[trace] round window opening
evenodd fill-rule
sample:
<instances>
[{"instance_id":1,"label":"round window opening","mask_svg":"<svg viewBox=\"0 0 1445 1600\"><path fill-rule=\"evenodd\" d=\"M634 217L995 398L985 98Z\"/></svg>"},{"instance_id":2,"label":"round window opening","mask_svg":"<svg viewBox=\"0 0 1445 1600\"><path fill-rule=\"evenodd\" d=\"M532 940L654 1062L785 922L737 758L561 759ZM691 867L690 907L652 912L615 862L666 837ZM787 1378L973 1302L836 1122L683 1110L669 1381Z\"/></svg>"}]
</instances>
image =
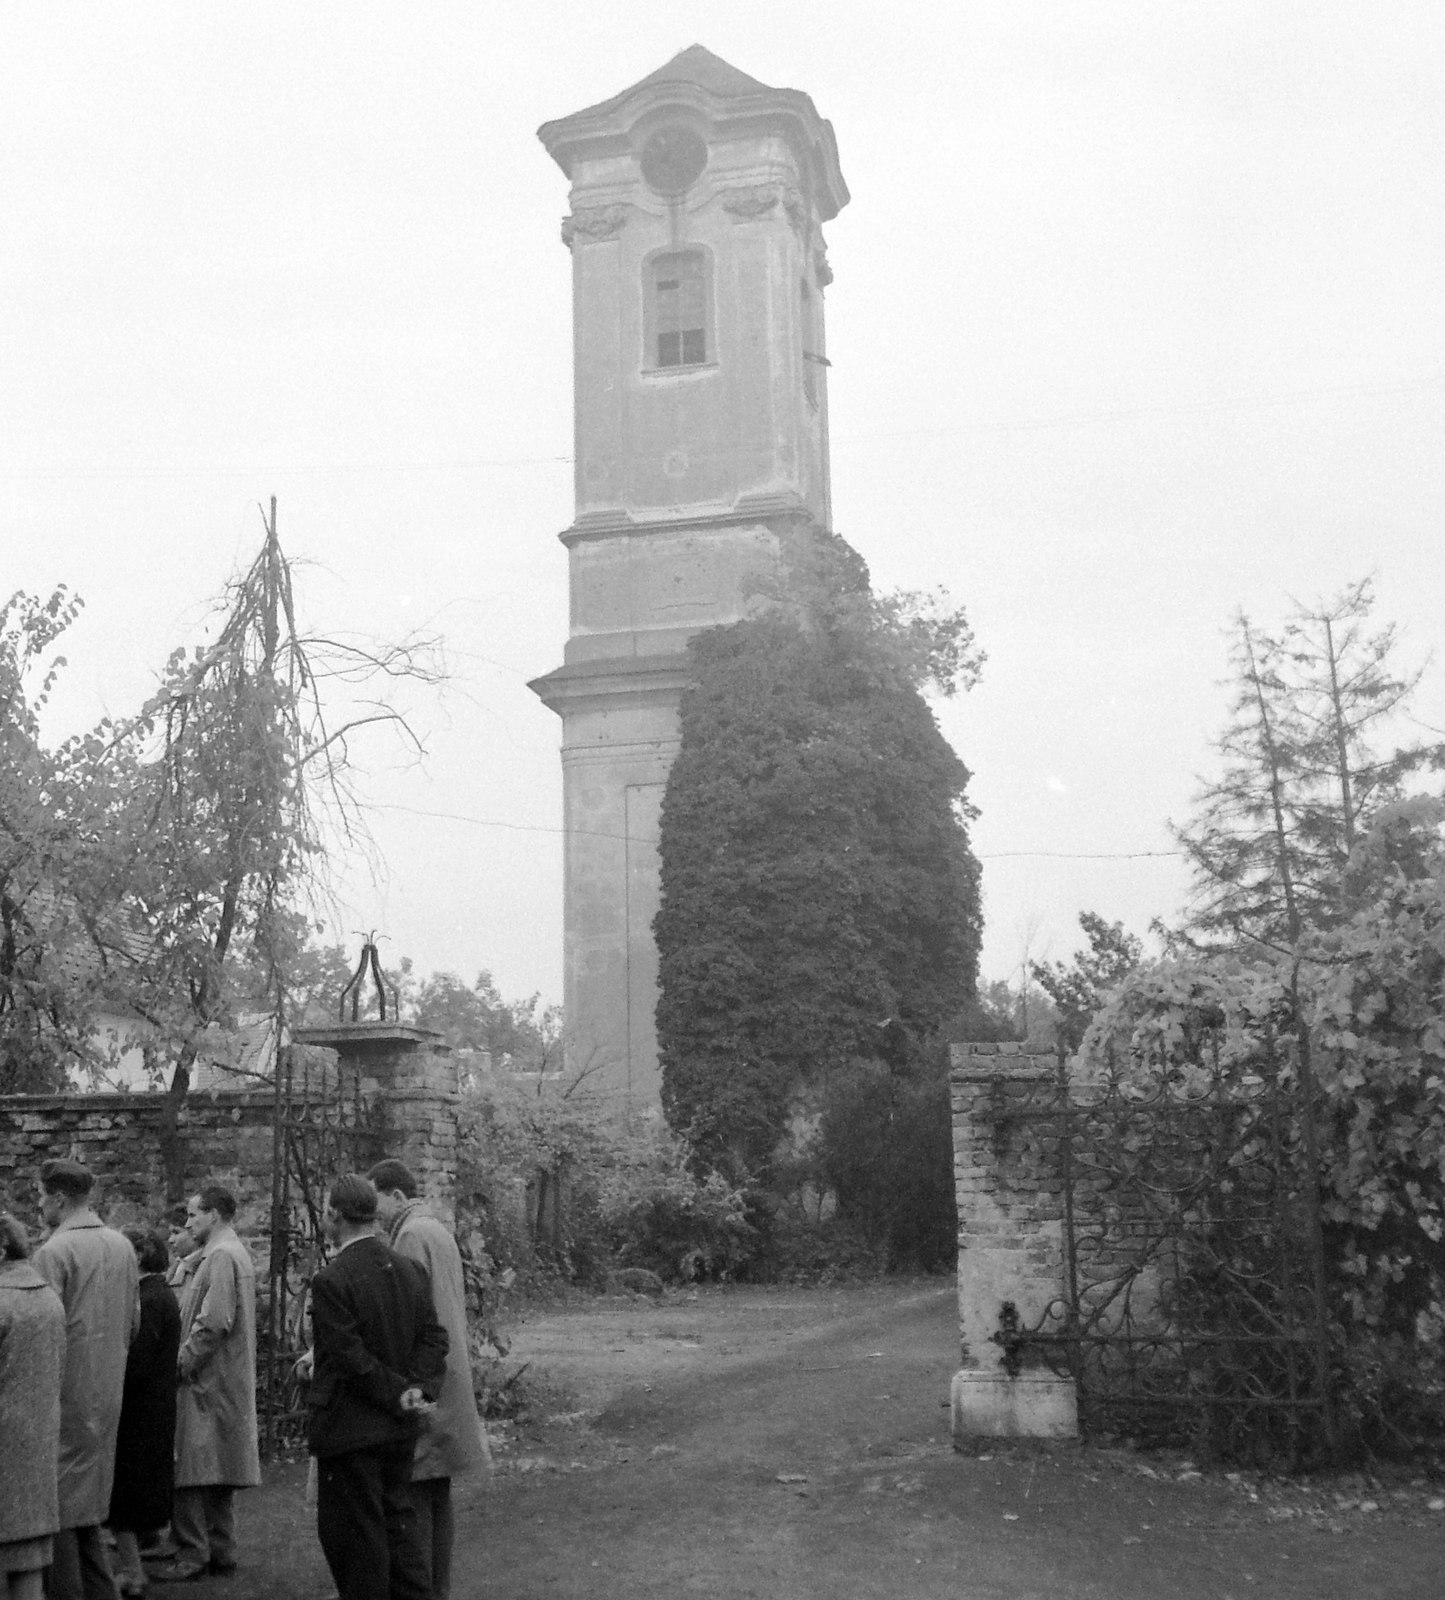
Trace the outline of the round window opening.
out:
<instances>
[{"instance_id":1,"label":"round window opening","mask_svg":"<svg viewBox=\"0 0 1445 1600\"><path fill-rule=\"evenodd\" d=\"M689 126L677 124L659 129L648 138L641 153L641 168L644 178L652 189L664 195L680 195L688 189L705 170L708 159L708 148L701 136Z\"/></svg>"}]
</instances>

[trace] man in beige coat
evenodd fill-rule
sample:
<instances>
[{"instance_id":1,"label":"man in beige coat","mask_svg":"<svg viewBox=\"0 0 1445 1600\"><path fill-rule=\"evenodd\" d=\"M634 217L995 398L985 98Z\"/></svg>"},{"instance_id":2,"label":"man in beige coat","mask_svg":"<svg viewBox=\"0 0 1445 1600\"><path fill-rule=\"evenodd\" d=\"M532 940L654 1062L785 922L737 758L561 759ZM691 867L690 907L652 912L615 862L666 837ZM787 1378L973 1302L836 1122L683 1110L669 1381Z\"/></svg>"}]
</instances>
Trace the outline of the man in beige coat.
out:
<instances>
[{"instance_id":1,"label":"man in beige coat","mask_svg":"<svg viewBox=\"0 0 1445 1600\"><path fill-rule=\"evenodd\" d=\"M255 1400L256 1333L254 1264L234 1230L235 1200L225 1188L209 1184L188 1202L186 1231L200 1248L200 1258L181 1290L181 1337L177 1410L175 1491L172 1530L177 1549L174 1561L152 1570L159 1581L183 1581L236 1569L233 1491L261 1482Z\"/></svg>"},{"instance_id":2,"label":"man in beige coat","mask_svg":"<svg viewBox=\"0 0 1445 1600\"><path fill-rule=\"evenodd\" d=\"M417 1513L422 1546L429 1558L432 1600L449 1600L454 1522L450 1496L452 1478L492 1463L484 1428L476 1408L469 1354L462 1261L453 1233L432 1215L419 1198L415 1177L401 1161L387 1160L374 1165L367 1176L379 1192L377 1216L394 1250L421 1266L430 1287L435 1315L449 1337L445 1372L437 1402L418 1441L412 1467L411 1498Z\"/></svg>"},{"instance_id":3,"label":"man in beige coat","mask_svg":"<svg viewBox=\"0 0 1445 1600\"><path fill-rule=\"evenodd\" d=\"M79 1161L51 1159L40 1165L40 1210L50 1235L33 1255L33 1265L60 1297L66 1317L66 1353L62 1387L58 1485L60 1530L55 1534L48 1588L50 1600L115 1600L115 1590L100 1530L109 1508L114 1473L115 1447L129 1346L139 1326L139 1275L134 1249L120 1233L104 1226L89 1204L93 1176Z\"/></svg>"}]
</instances>

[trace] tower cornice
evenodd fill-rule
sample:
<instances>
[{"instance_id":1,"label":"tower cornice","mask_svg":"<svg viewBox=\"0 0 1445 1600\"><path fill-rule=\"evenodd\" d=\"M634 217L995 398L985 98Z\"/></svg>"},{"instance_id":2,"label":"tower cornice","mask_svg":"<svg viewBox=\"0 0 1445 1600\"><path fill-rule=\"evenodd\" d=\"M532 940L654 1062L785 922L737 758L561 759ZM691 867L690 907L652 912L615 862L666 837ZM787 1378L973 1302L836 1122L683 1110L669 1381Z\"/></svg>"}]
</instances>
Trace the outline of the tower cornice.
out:
<instances>
[{"instance_id":1,"label":"tower cornice","mask_svg":"<svg viewBox=\"0 0 1445 1600\"><path fill-rule=\"evenodd\" d=\"M834 218L850 198L840 165L832 123L820 116L810 96L794 89L768 87L734 68L697 44L616 97L540 126L537 136L570 180L579 161L624 155L635 150L640 138L669 112L684 111L706 124L708 142L773 133L787 140L808 179L820 222Z\"/></svg>"}]
</instances>

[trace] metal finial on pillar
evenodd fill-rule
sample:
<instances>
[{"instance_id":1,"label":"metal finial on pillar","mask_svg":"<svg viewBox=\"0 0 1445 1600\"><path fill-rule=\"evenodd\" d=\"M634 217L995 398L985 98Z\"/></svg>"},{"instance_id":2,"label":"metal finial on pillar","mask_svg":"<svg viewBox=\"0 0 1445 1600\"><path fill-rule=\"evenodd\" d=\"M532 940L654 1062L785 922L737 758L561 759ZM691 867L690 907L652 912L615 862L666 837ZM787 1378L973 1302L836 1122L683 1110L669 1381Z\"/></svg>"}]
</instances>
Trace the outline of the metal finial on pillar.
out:
<instances>
[{"instance_id":1,"label":"metal finial on pillar","mask_svg":"<svg viewBox=\"0 0 1445 1600\"><path fill-rule=\"evenodd\" d=\"M374 982L378 1000L380 1021L386 1021L388 1016L386 992L373 930L366 936L357 969L343 990L340 999L338 1021L346 1023L346 1003L349 995L351 1003L351 1023L359 1021L361 995L368 966ZM393 1002L393 1013L397 1009Z\"/></svg>"}]
</instances>

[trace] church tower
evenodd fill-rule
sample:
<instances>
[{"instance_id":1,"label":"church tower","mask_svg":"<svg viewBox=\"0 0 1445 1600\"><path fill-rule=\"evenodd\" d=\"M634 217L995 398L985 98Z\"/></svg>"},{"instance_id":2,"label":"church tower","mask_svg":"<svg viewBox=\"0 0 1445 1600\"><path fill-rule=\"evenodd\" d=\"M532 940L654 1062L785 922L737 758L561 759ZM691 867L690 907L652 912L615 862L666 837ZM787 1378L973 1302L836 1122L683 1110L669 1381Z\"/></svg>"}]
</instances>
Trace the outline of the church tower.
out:
<instances>
[{"instance_id":1,"label":"church tower","mask_svg":"<svg viewBox=\"0 0 1445 1600\"><path fill-rule=\"evenodd\" d=\"M791 525L831 525L823 291L830 278L821 229L848 202L832 128L802 91L768 88L696 44L618 96L541 127L539 137L570 181L570 211L561 229L573 261L576 519L561 537L569 552L570 625L563 665L530 686L562 719L565 838L565 1003L568 1063L645 1109L658 1103L660 1086L654 1018L658 965L651 924L659 904L658 821L667 773L678 748L678 702L687 678L686 642L692 633L746 616L758 578L776 567L779 538Z\"/></svg>"}]
</instances>

